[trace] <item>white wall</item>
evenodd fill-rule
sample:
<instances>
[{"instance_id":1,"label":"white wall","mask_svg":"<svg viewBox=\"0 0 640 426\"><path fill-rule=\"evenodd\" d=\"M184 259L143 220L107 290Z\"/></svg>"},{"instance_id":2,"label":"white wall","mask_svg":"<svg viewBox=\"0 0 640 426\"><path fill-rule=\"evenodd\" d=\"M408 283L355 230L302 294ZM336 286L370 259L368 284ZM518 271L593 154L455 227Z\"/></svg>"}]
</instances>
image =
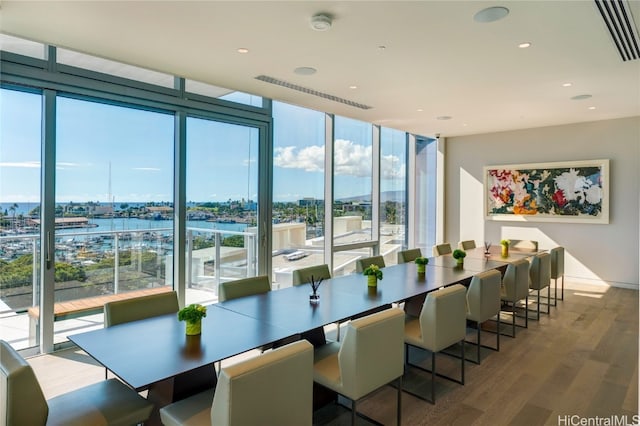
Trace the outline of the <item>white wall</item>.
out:
<instances>
[{"instance_id":1,"label":"white wall","mask_svg":"<svg viewBox=\"0 0 640 426\"><path fill-rule=\"evenodd\" d=\"M479 245L484 241L498 242L502 238L536 239L544 249L562 244L566 250L566 275L575 279L638 289L640 273L640 224L640 117L620 119L479 135L446 138L445 240L455 244L462 239L475 239ZM610 159L610 224L486 221L483 212L483 167L489 165L585 160Z\"/></svg>"}]
</instances>

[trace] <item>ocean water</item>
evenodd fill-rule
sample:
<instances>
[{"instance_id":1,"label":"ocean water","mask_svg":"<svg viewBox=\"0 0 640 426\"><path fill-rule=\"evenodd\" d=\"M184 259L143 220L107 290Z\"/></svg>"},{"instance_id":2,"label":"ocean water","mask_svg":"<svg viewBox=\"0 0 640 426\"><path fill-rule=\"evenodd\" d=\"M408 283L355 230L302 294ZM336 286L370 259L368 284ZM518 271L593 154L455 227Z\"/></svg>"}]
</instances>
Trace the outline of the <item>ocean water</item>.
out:
<instances>
[{"instance_id":1,"label":"ocean water","mask_svg":"<svg viewBox=\"0 0 640 426\"><path fill-rule=\"evenodd\" d=\"M56 233L63 234L94 232L98 233L102 232L117 231L134 231L164 229L161 233L165 233L169 234L173 232L173 220L153 220L133 218L115 218L113 219L89 219L89 223L98 226L89 228L83 228L61 229L57 230ZM240 223L222 223L202 221L187 221L187 228L215 229L226 231L242 232L246 230L248 224Z\"/></svg>"}]
</instances>

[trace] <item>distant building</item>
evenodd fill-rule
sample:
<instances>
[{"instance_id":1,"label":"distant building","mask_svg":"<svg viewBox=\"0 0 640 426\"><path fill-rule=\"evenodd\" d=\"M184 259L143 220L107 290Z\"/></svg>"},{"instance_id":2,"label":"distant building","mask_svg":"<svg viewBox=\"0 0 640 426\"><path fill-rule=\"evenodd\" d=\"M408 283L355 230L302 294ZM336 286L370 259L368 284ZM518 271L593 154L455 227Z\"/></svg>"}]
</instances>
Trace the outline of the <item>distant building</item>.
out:
<instances>
[{"instance_id":1,"label":"distant building","mask_svg":"<svg viewBox=\"0 0 640 426\"><path fill-rule=\"evenodd\" d=\"M322 199L308 198L303 198L305 199L298 200L298 206L302 207L311 206L320 206L324 205L324 200Z\"/></svg>"}]
</instances>

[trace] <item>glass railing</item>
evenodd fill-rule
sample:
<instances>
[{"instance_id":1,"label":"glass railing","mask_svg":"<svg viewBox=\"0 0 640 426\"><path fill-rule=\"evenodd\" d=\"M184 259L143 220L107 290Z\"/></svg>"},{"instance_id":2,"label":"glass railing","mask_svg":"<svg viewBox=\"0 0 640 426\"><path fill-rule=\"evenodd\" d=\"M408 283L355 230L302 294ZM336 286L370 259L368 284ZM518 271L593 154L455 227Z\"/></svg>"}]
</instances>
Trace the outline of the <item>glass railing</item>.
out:
<instances>
[{"instance_id":1,"label":"glass railing","mask_svg":"<svg viewBox=\"0 0 640 426\"><path fill-rule=\"evenodd\" d=\"M173 228L154 228L122 231L56 231L55 244L55 303L59 306L65 302L87 306L111 295L173 285ZM0 329L3 339L9 340L15 347L22 348L37 344L37 331L39 298L40 236L36 234L16 234L0 236ZM257 264L257 239L255 233L189 227L187 231L186 260L186 303L211 303L217 301L217 287L222 282L255 275ZM102 326L102 309L94 307L83 313L56 316L55 332L57 341L65 340L65 335L85 331L90 327Z\"/></svg>"}]
</instances>

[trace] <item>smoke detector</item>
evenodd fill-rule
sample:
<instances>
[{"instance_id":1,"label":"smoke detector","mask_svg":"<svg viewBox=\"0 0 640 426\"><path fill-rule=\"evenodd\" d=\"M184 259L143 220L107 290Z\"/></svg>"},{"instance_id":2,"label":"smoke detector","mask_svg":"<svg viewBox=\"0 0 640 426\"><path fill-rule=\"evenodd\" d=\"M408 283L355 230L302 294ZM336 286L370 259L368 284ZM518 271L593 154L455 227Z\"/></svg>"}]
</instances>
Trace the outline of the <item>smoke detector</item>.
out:
<instances>
[{"instance_id":1,"label":"smoke detector","mask_svg":"<svg viewBox=\"0 0 640 426\"><path fill-rule=\"evenodd\" d=\"M325 14L318 14L311 17L310 23L311 28L316 31L325 31L331 28L332 24L332 18Z\"/></svg>"}]
</instances>

